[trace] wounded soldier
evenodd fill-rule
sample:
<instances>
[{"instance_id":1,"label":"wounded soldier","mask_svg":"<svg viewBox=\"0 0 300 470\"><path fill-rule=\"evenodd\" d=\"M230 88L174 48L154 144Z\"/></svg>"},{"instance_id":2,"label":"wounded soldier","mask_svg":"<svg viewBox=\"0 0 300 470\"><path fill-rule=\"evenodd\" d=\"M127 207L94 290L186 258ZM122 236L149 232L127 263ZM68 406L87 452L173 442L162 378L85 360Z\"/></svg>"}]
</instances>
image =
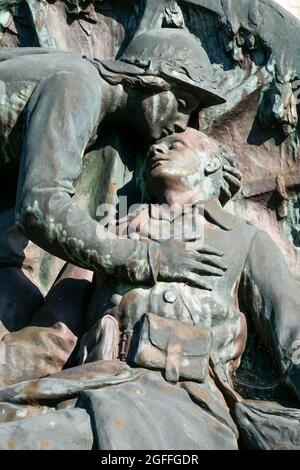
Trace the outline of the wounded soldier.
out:
<instances>
[{"instance_id":1,"label":"wounded soldier","mask_svg":"<svg viewBox=\"0 0 300 470\"><path fill-rule=\"evenodd\" d=\"M136 380L102 389L90 406L97 410L98 448L110 449L134 449L238 449L238 421L233 413L234 405L242 399L234 389L234 378L247 344L247 322L245 314L251 315L259 336L265 339L267 349L276 360L279 379L289 387L296 399L300 398L300 367L292 361L292 349L300 337L299 288L279 250L267 234L241 219L226 212L221 205L225 202L226 171L237 181L239 173L231 167L231 159L215 141L200 132L190 129L183 133L166 137L151 147L147 158L145 176L150 203L142 205L112 227L119 235L149 242L170 239L170 250L174 249L173 239L182 238L187 251L202 248L199 259L206 268L199 283L199 271L195 276L195 284L175 282L171 272L169 283L167 274L160 278L159 260L154 255L151 268L156 283L152 286L138 286L124 282L112 276L99 280L91 305L88 319L90 327L81 342L81 362L121 359L134 368L138 367L145 371ZM242 311L241 302L242 298L247 307L247 312ZM192 261L187 257L187 263L190 269Z\"/></svg>"}]
</instances>

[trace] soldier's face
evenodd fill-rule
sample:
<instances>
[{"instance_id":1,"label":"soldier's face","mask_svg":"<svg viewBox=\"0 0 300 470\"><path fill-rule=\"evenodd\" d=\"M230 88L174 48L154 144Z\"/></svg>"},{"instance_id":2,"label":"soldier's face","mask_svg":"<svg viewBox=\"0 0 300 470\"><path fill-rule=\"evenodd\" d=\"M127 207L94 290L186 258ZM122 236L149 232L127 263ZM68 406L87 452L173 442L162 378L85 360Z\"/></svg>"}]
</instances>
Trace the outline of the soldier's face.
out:
<instances>
[{"instance_id":1,"label":"soldier's face","mask_svg":"<svg viewBox=\"0 0 300 470\"><path fill-rule=\"evenodd\" d=\"M216 154L218 148L215 142L203 134L200 137L198 132L190 129L185 132L169 136L159 141L155 144L151 146L147 158L147 183L150 190L153 194L152 188L173 187L177 191L203 187L207 185L209 181L207 175L212 169L212 165L215 165L215 159L211 156ZM219 161L216 167L212 170L216 172L219 168Z\"/></svg>"},{"instance_id":2,"label":"soldier's face","mask_svg":"<svg viewBox=\"0 0 300 470\"><path fill-rule=\"evenodd\" d=\"M186 130L191 115L196 108L199 107L199 100L188 91L177 89L173 89L173 91L165 91L152 96L145 97L142 102L143 114L143 121L139 123L141 131L149 136L150 140L154 141Z\"/></svg>"},{"instance_id":3,"label":"soldier's face","mask_svg":"<svg viewBox=\"0 0 300 470\"><path fill-rule=\"evenodd\" d=\"M209 155L203 148L199 148L198 142L190 134L184 133L172 135L160 140L155 144L151 146L148 155L148 166L149 172L153 178L158 177L179 176L188 176L197 173L201 168L204 169L209 160Z\"/></svg>"}]
</instances>

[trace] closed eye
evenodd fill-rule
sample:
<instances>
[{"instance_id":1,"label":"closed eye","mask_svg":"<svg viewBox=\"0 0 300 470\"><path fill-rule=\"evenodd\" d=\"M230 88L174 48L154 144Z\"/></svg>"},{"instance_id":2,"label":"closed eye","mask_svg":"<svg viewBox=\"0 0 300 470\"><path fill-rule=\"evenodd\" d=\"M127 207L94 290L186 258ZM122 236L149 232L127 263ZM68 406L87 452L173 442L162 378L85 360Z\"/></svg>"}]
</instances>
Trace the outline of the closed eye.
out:
<instances>
[{"instance_id":1,"label":"closed eye","mask_svg":"<svg viewBox=\"0 0 300 470\"><path fill-rule=\"evenodd\" d=\"M184 145L181 141L175 141L177 142L173 142L170 146L169 149L171 150L175 150L180 149L185 146Z\"/></svg>"}]
</instances>

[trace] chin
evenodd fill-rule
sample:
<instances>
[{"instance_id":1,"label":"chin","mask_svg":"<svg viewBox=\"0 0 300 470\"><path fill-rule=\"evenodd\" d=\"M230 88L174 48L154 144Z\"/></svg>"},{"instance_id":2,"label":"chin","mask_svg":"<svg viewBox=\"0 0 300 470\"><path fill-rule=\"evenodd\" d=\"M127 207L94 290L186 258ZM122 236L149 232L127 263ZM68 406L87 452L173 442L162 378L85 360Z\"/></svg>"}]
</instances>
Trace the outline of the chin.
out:
<instances>
[{"instance_id":1,"label":"chin","mask_svg":"<svg viewBox=\"0 0 300 470\"><path fill-rule=\"evenodd\" d=\"M169 171L165 168L164 169L163 165L160 165L155 168L156 169L151 170L150 174L152 178L167 178L171 176Z\"/></svg>"},{"instance_id":2,"label":"chin","mask_svg":"<svg viewBox=\"0 0 300 470\"><path fill-rule=\"evenodd\" d=\"M153 182L154 181L156 180L160 182L160 183L164 181L167 183L168 181L170 184L171 180L173 183L176 179L177 181L177 177L167 169L162 167L157 167L156 169L152 170L150 174Z\"/></svg>"}]
</instances>

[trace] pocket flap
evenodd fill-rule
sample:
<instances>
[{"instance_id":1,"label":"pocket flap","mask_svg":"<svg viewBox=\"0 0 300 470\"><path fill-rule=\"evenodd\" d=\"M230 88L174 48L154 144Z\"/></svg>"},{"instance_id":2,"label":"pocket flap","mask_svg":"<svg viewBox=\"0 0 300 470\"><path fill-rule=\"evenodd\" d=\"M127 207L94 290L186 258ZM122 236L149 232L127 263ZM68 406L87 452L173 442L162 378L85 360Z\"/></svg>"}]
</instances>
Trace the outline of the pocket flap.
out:
<instances>
[{"instance_id":1,"label":"pocket flap","mask_svg":"<svg viewBox=\"0 0 300 470\"><path fill-rule=\"evenodd\" d=\"M211 330L207 328L202 328L180 322L177 320L168 319L152 314L145 314L144 322L148 323L149 331L149 339L153 346L162 351L167 351L168 345L170 341L178 341L182 347L182 357L196 357L209 355L211 343Z\"/></svg>"}]
</instances>

